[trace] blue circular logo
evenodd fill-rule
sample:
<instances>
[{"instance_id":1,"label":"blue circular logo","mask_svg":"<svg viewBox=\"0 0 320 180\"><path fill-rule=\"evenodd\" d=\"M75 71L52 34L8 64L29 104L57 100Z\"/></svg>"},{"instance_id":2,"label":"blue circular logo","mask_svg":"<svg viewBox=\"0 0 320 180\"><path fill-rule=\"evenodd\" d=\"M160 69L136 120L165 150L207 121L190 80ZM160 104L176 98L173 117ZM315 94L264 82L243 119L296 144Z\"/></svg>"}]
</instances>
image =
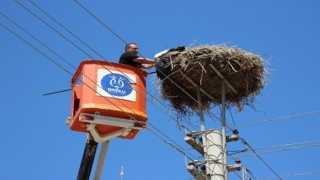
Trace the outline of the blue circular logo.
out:
<instances>
[{"instance_id":1,"label":"blue circular logo","mask_svg":"<svg viewBox=\"0 0 320 180\"><path fill-rule=\"evenodd\" d=\"M122 74L112 73L113 74L108 74L104 76L101 80L101 84L103 89L108 93L111 95L116 96L125 96L129 95L132 91L133 90L131 86L130 85L130 80Z\"/></svg>"}]
</instances>

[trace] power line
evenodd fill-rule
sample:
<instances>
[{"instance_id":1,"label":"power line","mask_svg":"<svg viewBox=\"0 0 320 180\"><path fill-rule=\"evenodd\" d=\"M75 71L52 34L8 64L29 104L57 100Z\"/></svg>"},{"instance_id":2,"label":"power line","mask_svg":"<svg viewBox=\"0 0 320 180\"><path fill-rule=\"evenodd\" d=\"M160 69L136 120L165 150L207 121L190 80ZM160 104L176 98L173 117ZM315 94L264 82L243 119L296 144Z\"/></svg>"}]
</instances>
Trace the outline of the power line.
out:
<instances>
[{"instance_id":1,"label":"power line","mask_svg":"<svg viewBox=\"0 0 320 180\"><path fill-rule=\"evenodd\" d=\"M292 115L281 117L275 118L264 120L248 123L240 124L232 127L238 127L252 125L258 124L271 122L281 120L297 117L309 115L320 113L320 110L315 110L317 111L314 111L303 113Z\"/></svg>"},{"instance_id":2,"label":"power line","mask_svg":"<svg viewBox=\"0 0 320 180\"><path fill-rule=\"evenodd\" d=\"M257 154L260 155L264 154L268 154L282 151L294 150L298 149L307 148L320 146L320 144L310 144L312 145L307 145L298 147L284 148L279 149L277 150L273 150L261 152L257 152L254 154L250 154L238 156L239 157L253 156Z\"/></svg>"},{"instance_id":3,"label":"power line","mask_svg":"<svg viewBox=\"0 0 320 180\"><path fill-rule=\"evenodd\" d=\"M164 141L163 142L167 144L172 147L180 153L185 156L188 157L189 161L190 160L194 159L192 158L188 155L189 154L184 151L186 150L184 150L180 147L171 143L165 139L163 138L159 135L153 131L149 129L148 129L149 131L160 139ZM174 142L173 140L172 142ZM176 142L175 144L177 144Z\"/></svg>"},{"instance_id":4,"label":"power line","mask_svg":"<svg viewBox=\"0 0 320 180\"><path fill-rule=\"evenodd\" d=\"M246 168L246 172L250 174L251 177L255 180L256 180L256 178L250 170Z\"/></svg>"},{"instance_id":5,"label":"power line","mask_svg":"<svg viewBox=\"0 0 320 180\"><path fill-rule=\"evenodd\" d=\"M296 143L287 144L277 145L269 146L254 148L255 151L259 151L263 149L274 149L276 150L271 150L263 152L256 153L259 154L265 154L277 152L282 151L293 150L297 149L313 147L320 146L320 144L315 144L318 142L320 142L320 140L315 140L313 141L308 141ZM229 155L232 155L237 154L245 152L247 152L248 149L243 149L245 150L233 151L235 152ZM251 156L255 154L246 154L248 155L237 156L240 157Z\"/></svg>"},{"instance_id":6,"label":"power line","mask_svg":"<svg viewBox=\"0 0 320 180\"><path fill-rule=\"evenodd\" d=\"M295 143L285 144L280 145L268 146L263 147L255 148L255 150L267 149L274 148L283 147L290 146L294 146L304 144L312 144L318 142L320 142L320 138L319 140L309 141Z\"/></svg>"},{"instance_id":7,"label":"power line","mask_svg":"<svg viewBox=\"0 0 320 180\"><path fill-rule=\"evenodd\" d=\"M124 44L128 44L122 37L115 32L108 26L98 18L85 7L79 2L76 0L74 0L79 6L89 14L101 24L106 28L113 34L121 40Z\"/></svg>"},{"instance_id":8,"label":"power line","mask_svg":"<svg viewBox=\"0 0 320 180\"><path fill-rule=\"evenodd\" d=\"M46 48L51 52L61 59L70 66L75 69L77 68L70 63L70 62L65 59L60 55L54 51L46 45L33 35L27 31L27 30L22 27L17 23L10 18L0 11L0 14L8 20L15 25L20 29L31 37Z\"/></svg>"},{"instance_id":9,"label":"power line","mask_svg":"<svg viewBox=\"0 0 320 180\"><path fill-rule=\"evenodd\" d=\"M45 24L50 28L57 33L66 40L70 43L75 47L85 54L86 55L92 59L94 59L94 58L82 49L77 45L70 40L65 36L50 25L42 19L36 14L33 12L28 8L21 3L17 0L14 1L16 2L30 13L38 19Z\"/></svg>"},{"instance_id":10,"label":"power line","mask_svg":"<svg viewBox=\"0 0 320 180\"><path fill-rule=\"evenodd\" d=\"M240 138L241 142L252 151L255 155L257 157L261 160L261 162L267 166L269 170L273 172L273 174L275 174L277 178L281 180L282 178L272 169L274 168L270 168L272 167L266 163L256 152L248 143L247 141L246 141L242 138Z\"/></svg>"},{"instance_id":11,"label":"power line","mask_svg":"<svg viewBox=\"0 0 320 180\"><path fill-rule=\"evenodd\" d=\"M96 51L90 46L82 40L74 33L64 26L54 18L41 8L35 3L31 0L28 1L30 2L37 8L51 19L61 27L69 33L83 44L88 48L99 56L103 59L107 59L101 55L101 54Z\"/></svg>"},{"instance_id":12,"label":"power line","mask_svg":"<svg viewBox=\"0 0 320 180\"><path fill-rule=\"evenodd\" d=\"M50 61L56 65L60 68L67 73L72 76L73 74L69 71L66 69L61 65L48 56L37 48L23 38L19 35L7 27L8 26L3 25L0 21L0 25L8 31L13 34L28 45L36 51L45 57Z\"/></svg>"},{"instance_id":13,"label":"power line","mask_svg":"<svg viewBox=\"0 0 320 180\"><path fill-rule=\"evenodd\" d=\"M292 174L280 176L280 177L284 178L291 177L300 176L309 175L316 174L320 174L320 171L310 171L312 172L308 172L298 173ZM268 178L260 178L257 180L267 180L276 179L275 177L272 177Z\"/></svg>"}]
</instances>

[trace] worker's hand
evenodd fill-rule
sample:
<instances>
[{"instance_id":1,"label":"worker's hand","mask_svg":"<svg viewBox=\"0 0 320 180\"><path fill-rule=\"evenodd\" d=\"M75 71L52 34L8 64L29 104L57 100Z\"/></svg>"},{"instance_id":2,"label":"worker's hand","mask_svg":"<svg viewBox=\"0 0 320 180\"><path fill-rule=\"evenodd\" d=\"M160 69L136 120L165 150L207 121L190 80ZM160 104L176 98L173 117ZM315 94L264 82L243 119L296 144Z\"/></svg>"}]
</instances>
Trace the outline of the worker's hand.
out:
<instances>
[{"instance_id":1,"label":"worker's hand","mask_svg":"<svg viewBox=\"0 0 320 180\"><path fill-rule=\"evenodd\" d=\"M150 69L154 67L154 64L141 64L141 69Z\"/></svg>"}]
</instances>

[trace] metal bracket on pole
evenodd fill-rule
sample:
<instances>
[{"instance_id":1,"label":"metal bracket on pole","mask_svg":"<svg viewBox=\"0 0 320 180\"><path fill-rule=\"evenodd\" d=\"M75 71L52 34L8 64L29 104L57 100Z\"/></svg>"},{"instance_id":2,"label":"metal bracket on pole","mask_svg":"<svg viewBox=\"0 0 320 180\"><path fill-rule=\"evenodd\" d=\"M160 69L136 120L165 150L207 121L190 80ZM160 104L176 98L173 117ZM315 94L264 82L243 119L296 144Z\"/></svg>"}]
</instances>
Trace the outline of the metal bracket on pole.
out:
<instances>
[{"instance_id":1,"label":"metal bracket on pole","mask_svg":"<svg viewBox=\"0 0 320 180\"><path fill-rule=\"evenodd\" d=\"M231 136L227 136L226 138L226 142L230 142L239 140L239 136L238 135L232 134Z\"/></svg>"},{"instance_id":2,"label":"metal bracket on pole","mask_svg":"<svg viewBox=\"0 0 320 180\"><path fill-rule=\"evenodd\" d=\"M242 165L240 164L233 164L235 165L231 165L227 166L227 168L229 172L238 171L242 170Z\"/></svg>"},{"instance_id":3,"label":"metal bracket on pole","mask_svg":"<svg viewBox=\"0 0 320 180\"><path fill-rule=\"evenodd\" d=\"M243 168L243 166L241 164L241 160L240 159L236 159L235 162L235 164L233 165L229 165L227 168L229 172L238 171L242 170Z\"/></svg>"},{"instance_id":4,"label":"metal bracket on pole","mask_svg":"<svg viewBox=\"0 0 320 180\"><path fill-rule=\"evenodd\" d=\"M192 176L197 180L206 180L205 176L199 173L199 172L195 166L193 165L188 165L187 169Z\"/></svg>"},{"instance_id":5,"label":"metal bracket on pole","mask_svg":"<svg viewBox=\"0 0 320 180\"><path fill-rule=\"evenodd\" d=\"M185 136L185 140L184 138L185 142L186 142L195 149L202 155L204 156L204 151L203 144L201 142L197 142L194 137L189 136Z\"/></svg>"},{"instance_id":6,"label":"metal bracket on pole","mask_svg":"<svg viewBox=\"0 0 320 180\"><path fill-rule=\"evenodd\" d=\"M187 169L192 176L197 180L206 180L205 176L201 173L198 171L197 167L193 164L189 164L187 168Z\"/></svg>"}]
</instances>

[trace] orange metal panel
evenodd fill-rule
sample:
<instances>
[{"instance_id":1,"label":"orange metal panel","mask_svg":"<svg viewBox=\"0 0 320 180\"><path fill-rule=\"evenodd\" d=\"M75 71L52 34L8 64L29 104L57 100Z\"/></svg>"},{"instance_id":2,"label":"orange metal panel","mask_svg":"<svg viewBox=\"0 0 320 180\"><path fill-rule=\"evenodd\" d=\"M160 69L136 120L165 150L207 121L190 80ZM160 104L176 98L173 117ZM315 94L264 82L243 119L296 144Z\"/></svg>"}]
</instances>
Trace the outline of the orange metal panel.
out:
<instances>
[{"instance_id":1,"label":"orange metal panel","mask_svg":"<svg viewBox=\"0 0 320 180\"><path fill-rule=\"evenodd\" d=\"M140 121L147 121L146 106L146 82L147 72L137 68L127 65L96 60L86 60L81 62L78 69L71 80L72 90L71 106L70 127L73 130L83 132L87 132L85 123L79 121L79 115L82 113L97 114L104 116L108 116L129 119L134 119ZM96 128L101 135L110 133L122 129L119 127L101 125L97 125ZM121 138L133 139L138 132L138 130L133 130L128 135Z\"/></svg>"}]
</instances>

